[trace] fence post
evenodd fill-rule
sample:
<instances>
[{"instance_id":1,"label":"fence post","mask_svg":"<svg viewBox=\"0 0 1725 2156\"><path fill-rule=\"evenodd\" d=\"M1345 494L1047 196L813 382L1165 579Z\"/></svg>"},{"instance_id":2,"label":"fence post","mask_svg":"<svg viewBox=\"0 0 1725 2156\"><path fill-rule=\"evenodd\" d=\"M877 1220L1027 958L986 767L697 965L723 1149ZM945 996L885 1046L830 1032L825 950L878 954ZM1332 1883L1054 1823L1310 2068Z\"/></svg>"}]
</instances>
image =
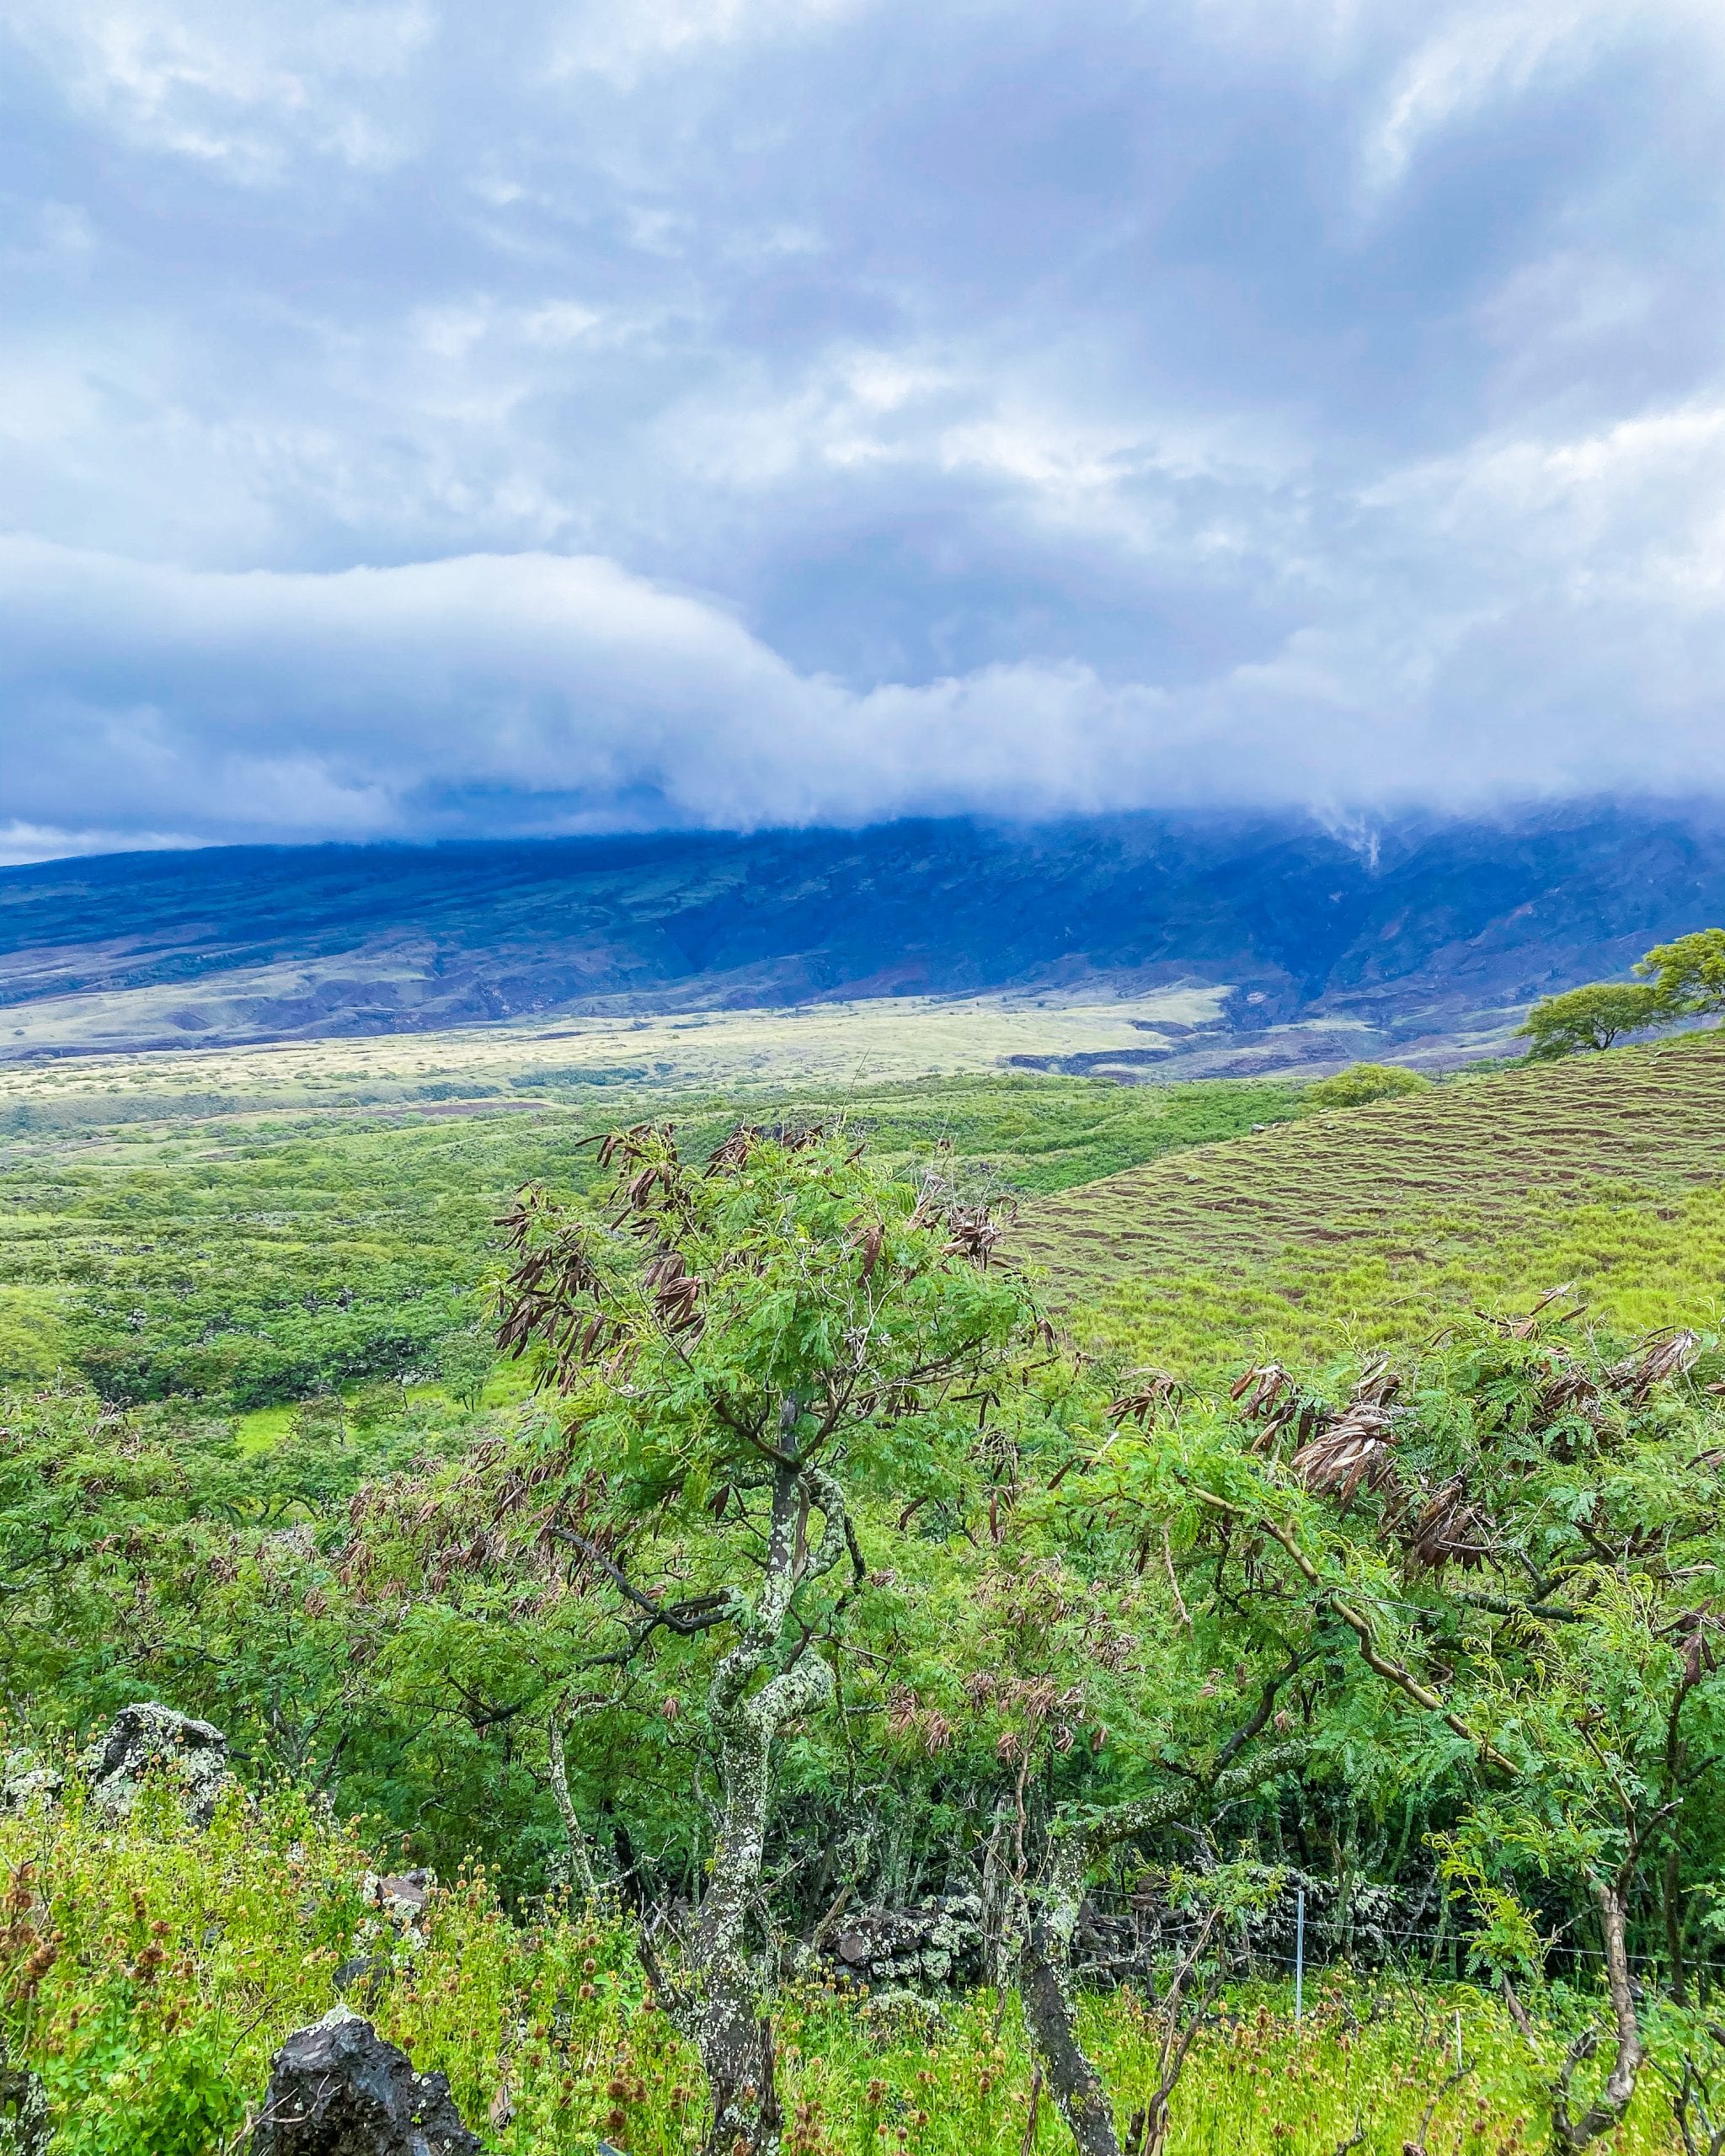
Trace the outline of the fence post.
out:
<instances>
[{"instance_id":1,"label":"fence post","mask_svg":"<svg viewBox=\"0 0 1725 2156\"><path fill-rule=\"evenodd\" d=\"M1296 2032L1300 2031L1303 2019L1303 1983L1306 1897L1303 1886L1296 1890L1295 2014Z\"/></svg>"}]
</instances>

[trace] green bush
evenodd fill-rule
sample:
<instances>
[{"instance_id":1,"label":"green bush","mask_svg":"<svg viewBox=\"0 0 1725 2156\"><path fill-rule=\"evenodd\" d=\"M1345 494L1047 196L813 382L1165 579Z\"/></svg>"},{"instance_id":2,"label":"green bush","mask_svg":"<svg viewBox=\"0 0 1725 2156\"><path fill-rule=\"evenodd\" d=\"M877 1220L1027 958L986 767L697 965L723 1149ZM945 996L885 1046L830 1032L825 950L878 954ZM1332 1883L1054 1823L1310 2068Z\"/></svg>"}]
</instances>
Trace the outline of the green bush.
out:
<instances>
[{"instance_id":1,"label":"green bush","mask_svg":"<svg viewBox=\"0 0 1725 2156\"><path fill-rule=\"evenodd\" d=\"M1319 1107L1347 1107L1428 1091L1432 1082L1422 1075L1404 1067L1361 1061L1309 1086L1304 1096L1306 1105Z\"/></svg>"}]
</instances>

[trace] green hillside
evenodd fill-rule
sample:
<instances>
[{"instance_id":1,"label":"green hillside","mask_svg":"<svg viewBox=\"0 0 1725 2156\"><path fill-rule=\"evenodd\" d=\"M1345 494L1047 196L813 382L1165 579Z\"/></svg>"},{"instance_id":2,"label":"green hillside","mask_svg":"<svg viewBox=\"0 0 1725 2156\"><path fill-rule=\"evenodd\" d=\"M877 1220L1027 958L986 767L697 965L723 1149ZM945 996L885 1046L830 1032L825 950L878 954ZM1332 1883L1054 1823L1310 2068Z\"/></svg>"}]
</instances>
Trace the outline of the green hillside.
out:
<instances>
[{"instance_id":1,"label":"green hillside","mask_svg":"<svg viewBox=\"0 0 1725 2156\"><path fill-rule=\"evenodd\" d=\"M1295 1123L1157 1161L1044 1199L1026 1213L1014 1240L1018 1254L1045 1267L1079 1331L1186 1373L1242 1365L1252 1353L1322 1359L1348 1348L1413 1344L1471 1305L1520 1308L1548 1287L1573 1281L1599 1325L1627 1332L1674 1322L1716 1324L1725 1283L1725 1035L1713 1033L1601 1054L1461 1077L1413 1097L1311 1114Z\"/></svg>"},{"instance_id":2,"label":"green hillside","mask_svg":"<svg viewBox=\"0 0 1725 2156\"><path fill-rule=\"evenodd\" d=\"M107 1100L85 1102L81 1122L28 1123L0 1143L0 1379L38 1380L69 1364L115 1401L181 1395L248 1410L375 1377L434 1377L452 1337L473 1338L499 1205L524 1182L582 1182L592 1170L581 1141L615 1124L650 1116L673 1117L691 1153L710 1150L738 1118L846 1123L888 1163L908 1165L940 1147L953 1171L977 1188L1046 1193L1295 1113L1299 1091L1287 1081L1218 1081L1167 1088L1124 1087L1098 1080L1030 1075L933 1078L869 1087L814 1086L744 1100L607 1092L603 1097L472 1098L375 1107L246 1113L224 1086L216 1113L102 1123Z\"/></svg>"}]
</instances>

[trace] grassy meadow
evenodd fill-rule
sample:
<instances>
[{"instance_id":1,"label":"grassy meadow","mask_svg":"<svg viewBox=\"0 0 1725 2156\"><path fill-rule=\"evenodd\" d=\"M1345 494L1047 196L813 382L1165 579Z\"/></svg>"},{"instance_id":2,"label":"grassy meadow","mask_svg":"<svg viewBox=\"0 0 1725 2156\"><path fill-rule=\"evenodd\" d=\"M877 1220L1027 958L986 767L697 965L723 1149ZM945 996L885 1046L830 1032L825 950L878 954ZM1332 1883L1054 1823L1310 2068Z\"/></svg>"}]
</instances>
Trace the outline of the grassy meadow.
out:
<instances>
[{"instance_id":1,"label":"grassy meadow","mask_svg":"<svg viewBox=\"0 0 1725 2156\"><path fill-rule=\"evenodd\" d=\"M1216 1374L1263 1353L1295 1362L1418 1343L1449 1317L1471 1307L1521 1308L1551 1287L1573 1282L1601 1327L1630 1335L1667 1323L1717 1326L1725 1292L1725 1037L1710 1033L1559 1062L1466 1073L1413 1097L1309 1114L1274 1129L1153 1162L1030 1203L1013 1241L1023 1258L1043 1266L1079 1331L1189 1376Z\"/></svg>"}]
</instances>

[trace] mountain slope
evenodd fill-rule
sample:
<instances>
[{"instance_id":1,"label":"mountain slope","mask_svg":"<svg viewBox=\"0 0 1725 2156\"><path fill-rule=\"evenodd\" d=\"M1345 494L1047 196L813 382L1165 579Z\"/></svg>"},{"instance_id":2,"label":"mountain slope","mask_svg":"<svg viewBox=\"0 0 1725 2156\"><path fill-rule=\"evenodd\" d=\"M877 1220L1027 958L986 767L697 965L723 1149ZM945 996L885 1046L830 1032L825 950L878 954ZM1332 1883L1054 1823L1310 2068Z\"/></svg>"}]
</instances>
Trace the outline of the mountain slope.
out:
<instances>
[{"instance_id":1,"label":"mountain slope","mask_svg":"<svg viewBox=\"0 0 1725 2156\"><path fill-rule=\"evenodd\" d=\"M1621 968L1657 936L1725 917L1725 814L1591 804L1491 822L1407 820L1359 842L1299 819L1123 817L1019 829L962 821L909 823L866 830L657 836L424 848L232 849L78 860L0 873L0 1054L418 1030L538 1014L791 1004L833 998L1104 985L1129 994L1180 980L1230 988L1225 1029L1247 1038L1273 1025L1334 1018L1368 1025L1389 1045L1494 1030L1534 994Z\"/></svg>"},{"instance_id":2,"label":"mountain slope","mask_svg":"<svg viewBox=\"0 0 1725 2156\"><path fill-rule=\"evenodd\" d=\"M1183 1374L1243 1364L1251 1354L1319 1360L1348 1348L1406 1348L1472 1305L1523 1310L1544 1291L1572 1283L1594 1321L1625 1334L1663 1323L1717 1327L1725 1262L1725 1031L1712 1029L1657 1043L1452 1079L1431 1091L1359 1108L1328 1111L1144 1165L1031 1203L1011 1237L1014 1254L1044 1267L1082 1331Z\"/></svg>"}]
</instances>

